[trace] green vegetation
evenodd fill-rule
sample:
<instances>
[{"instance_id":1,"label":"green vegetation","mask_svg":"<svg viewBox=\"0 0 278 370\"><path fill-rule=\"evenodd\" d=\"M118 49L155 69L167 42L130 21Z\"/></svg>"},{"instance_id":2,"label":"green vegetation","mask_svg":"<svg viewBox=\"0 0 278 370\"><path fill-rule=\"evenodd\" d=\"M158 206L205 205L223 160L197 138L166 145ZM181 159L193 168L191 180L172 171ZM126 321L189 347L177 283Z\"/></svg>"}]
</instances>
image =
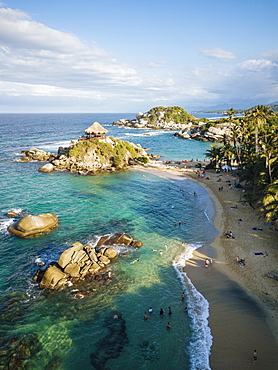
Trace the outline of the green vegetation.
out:
<instances>
[{"instance_id":1,"label":"green vegetation","mask_svg":"<svg viewBox=\"0 0 278 370\"><path fill-rule=\"evenodd\" d=\"M87 153L89 149L94 150L97 148L99 141L98 139L93 139L89 140L84 140L80 141L73 146L74 147L70 149L69 153L69 157L81 158L82 157Z\"/></svg>"},{"instance_id":2,"label":"green vegetation","mask_svg":"<svg viewBox=\"0 0 278 370\"><path fill-rule=\"evenodd\" d=\"M248 200L252 206L259 205L262 213L268 221L274 221L278 219L278 116L267 106L259 105L246 111L244 117L234 117L234 112L232 108L227 111L228 119L232 133L232 138L228 140L226 137L223 137L222 145L211 145L211 149L206 152L206 156L211 159L211 164L215 167L220 167L223 162L230 166L233 163L237 164L241 174L241 181L244 180L250 187L251 191L247 194Z\"/></svg>"},{"instance_id":3,"label":"green vegetation","mask_svg":"<svg viewBox=\"0 0 278 370\"><path fill-rule=\"evenodd\" d=\"M145 163L149 163L149 158L148 157L140 156L142 157L137 157L137 160L140 162Z\"/></svg>"},{"instance_id":4,"label":"green vegetation","mask_svg":"<svg viewBox=\"0 0 278 370\"><path fill-rule=\"evenodd\" d=\"M69 153L69 157L74 157L79 160L81 160L86 156L92 156L94 155L98 157L102 163L107 162L111 162L112 166L117 167L121 167L127 162L129 158L136 158L138 155L138 150L131 144L129 142L118 140L113 139L113 145L102 141L96 138L92 138L94 139L82 140L77 143L70 149Z\"/></svg>"},{"instance_id":5,"label":"green vegetation","mask_svg":"<svg viewBox=\"0 0 278 370\"><path fill-rule=\"evenodd\" d=\"M146 119L152 124L156 124L160 117L163 117L166 122L168 122L172 121L176 123L179 123L186 124L191 121L196 121L196 118L192 115L190 114L182 108L177 106L170 107L166 107L160 106L159 107L155 107L151 109L148 113L147 117L143 118Z\"/></svg>"}]
</instances>

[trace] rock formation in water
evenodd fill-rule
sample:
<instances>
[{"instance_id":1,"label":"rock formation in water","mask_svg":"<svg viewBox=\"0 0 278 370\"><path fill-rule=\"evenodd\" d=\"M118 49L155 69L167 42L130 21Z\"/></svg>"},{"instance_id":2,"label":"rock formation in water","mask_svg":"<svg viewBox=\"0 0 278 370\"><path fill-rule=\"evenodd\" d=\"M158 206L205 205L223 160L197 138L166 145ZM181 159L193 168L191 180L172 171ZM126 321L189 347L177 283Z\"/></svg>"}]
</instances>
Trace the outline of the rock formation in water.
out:
<instances>
[{"instance_id":1,"label":"rock formation in water","mask_svg":"<svg viewBox=\"0 0 278 370\"><path fill-rule=\"evenodd\" d=\"M127 120L129 119L121 119L118 121L113 123L113 125L130 127L135 128L142 128L170 130L179 131L173 135L184 139L192 139L202 141L206 141L217 142L222 141L224 134L228 140L232 135L233 124L224 118L217 121L211 121L205 118L200 120L179 107L155 107L145 113L138 113L135 119Z\"/></svg>"},{"instance_id":2,"label":"rock formation in water","mask_svg":"<svg viewBox=\"0 0 278 370\"><path fill-rule=\"evenodd\" d=\"M130 235L123 233L118 233L113 235L108 235L101 237L94 248L90 245L83 246L83 244L77 242L63 252L60 256L58 262L51 263L46 269L38 269L35 275L34 280L40 284L40 288L47 288L51 289L59 287L66 284L69 281L76 281L82 279L87 275L93 275L106 270L107 265L118 256L117 250L112 245L125 245L133 248L142 246L141 242L137 241Z\"/></svg>"},{"instance_id":3,"label":"rock formation in water","mask_svg":"<svg viewBox=\"0 0 278 370\"><path fill-rule=\"evenodd\" d=\"M125 119L121 119L118 121L113 123L113 125L124 126L138 128L160 129L173 130L180 130L184 128L184 125L191 121L196 121L196 118L187 112L182 108L176 106L164 108L166 107L160 107L153 108L145 113L138 113L135 119L129 120Z\"/></svg>"},{"instance_id":4,"label":"rock formation in water","mask_svg":"<svg viewBox=\"0 0 278 370\"><path fill-rule=\"evenodd\" d=\"M38 170L41 172L51 172L54 170L65 170L81 174L94 174L101 171L113 171L125 168L133 164L144 163L148 162L149 155L140 145L136 145L132 143L120 140L117 140L111 137L99 138L86 138L86 137L76 142L72 142L70 146L65 148L61 147L58 150L58 154L56 154L37 149L25 150L21 152L20 162L39 161L43 161L48 162Z\"/></svg>"},{"instance_id":5,"label":"rock formation in water","mask_svg":"<svg viewBox=\"0 0 278 370\"><path fill-rule=\"evenodd\" d=\"M37 216L33 215L28 215L23 217L18 221L8 227L8 231L12 234L17 236L23 238L45 233L54 228L58 226L58 217L53 213L44 213L46 214L41 214Z\"/></svg>"}]
</instances>

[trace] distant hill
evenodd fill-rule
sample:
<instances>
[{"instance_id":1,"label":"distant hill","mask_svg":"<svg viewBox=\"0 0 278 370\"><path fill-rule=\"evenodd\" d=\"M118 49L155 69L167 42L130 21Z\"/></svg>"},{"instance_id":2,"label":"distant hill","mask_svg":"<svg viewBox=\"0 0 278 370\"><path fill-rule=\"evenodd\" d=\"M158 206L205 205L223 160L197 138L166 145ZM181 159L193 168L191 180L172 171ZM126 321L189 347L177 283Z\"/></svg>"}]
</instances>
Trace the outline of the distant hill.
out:
<instances>
[{"instance_id":1,"label":"distant hill","mask_svg":"<svg viewBox=\"0 0 278 370\"><path fill-rule=\"evenodd\" d=\"M192 111L193 115L195 113L206 113L219 114L223 114L230 108L225 108L227 109L213 109L209 110L205 109L205 110ZM271 108L274 112L278 112L278 102L272 102L274 103L267 104L265 105ZM245 111L253 108L252 106L251 108L239 109L234 109L235 113L238 114L244 114Z\"/></svg>"}]
</instances>

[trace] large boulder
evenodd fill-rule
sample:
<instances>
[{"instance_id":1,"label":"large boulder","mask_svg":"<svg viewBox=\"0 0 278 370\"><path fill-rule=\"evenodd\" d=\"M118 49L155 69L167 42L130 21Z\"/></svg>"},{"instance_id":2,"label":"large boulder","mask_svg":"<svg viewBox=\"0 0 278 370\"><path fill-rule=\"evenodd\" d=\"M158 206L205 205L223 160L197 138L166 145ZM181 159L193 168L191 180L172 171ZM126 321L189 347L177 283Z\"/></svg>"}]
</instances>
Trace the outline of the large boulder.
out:
<instances>
[{"instance_id":1,"label":"large boulder","mask_svg":"<svg viewBox=\"0 0 278 370\"><path fill-rule=\"evenodd\" d=\"M116 249L112 247L110 247L106 249L105 250L103 255L107 257L111 260L111 259L115 259L116 258L118 254Z\"/></svg>"},{"instance_id":2,"label":"large boulder","mask_svg":"<svg viewBox=\"0 0 278 370\"><path fill-rule=\"evenodd\" d=\"M134 240L134 238L128 234L124 233L120 232L122 233L118 233L111 235L106 235L101 237L98 241L97 246L96 244L96 249L98 249L102 246L124 245L128 246L137 247L141 247L143 244L141 242Z\"/></svg>"},{"instance_id":3,"label":"large boulder","mask_svg":"<svg viewBox=\"0 0 278 370\"><path fill-rule=\"evenodd\" d=\"M58 261L58 265L63 269L69 264L71 263L73 256L76 251L81 251L83 250L83 246L82 244L77 242L71 247L65 250L60 256Z\"/></svg>"},{"instance_id":4,"label":"large boulder","mask_svg":"<svg viewBox=\"0 0 278 370\"><path fill-rule=\"evenodd\" d=\"M42 172L47 173L53 172L54 168L53 164L52 163L48 163L44 165L45 166L40 167L38 171Z\"/></svg>"},{"instance_id":5,"label":"large boulder","mask_svg":"<svg viewBox=\"0 0 278 370\"><path fill-rule=\"evenodd\" d=\"M7 228L10 233L19 237L25 238L33 235L40 234L47 232L52 229L58 226L58 217L53 213L44 213L46 214L41 214L37 216L33 215L28 215L21 218L21 219Z\"/></svg>"},{"instance_id":6,"label":"large boulder","mask_svg":"<svg viewBox=\"0 0 278 370\"><path fill-rule=\"evenodd\" d=\"M57 267L50 265L46 270L43 276L40 284L40 288L48 288L52 289L64 285L67 280L67 274Z\"/></svg>"},{"instance_id":7,"label":"large boulder","mask_svg":"<svg viewBox=\"0 0 278 370\"><path fill-rule=\"evenodd\" d=\"M110 238L105 241L104 245L119 245L123 244L128 246L129 245L131 244L134 239L133 237L125 233L117 233L113 235Z\"/></svg>"}]
</instances>

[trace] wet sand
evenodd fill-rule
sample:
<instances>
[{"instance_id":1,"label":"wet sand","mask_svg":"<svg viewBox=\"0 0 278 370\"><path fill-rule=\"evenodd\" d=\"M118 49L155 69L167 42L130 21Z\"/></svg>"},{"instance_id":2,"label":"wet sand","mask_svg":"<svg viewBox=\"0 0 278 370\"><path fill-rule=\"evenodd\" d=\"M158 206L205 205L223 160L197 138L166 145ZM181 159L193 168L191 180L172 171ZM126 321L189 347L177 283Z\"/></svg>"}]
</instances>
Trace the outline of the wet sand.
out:
<instances>
[{"instance_id":1,"label":"wet sand","mask_svg":"<svg viewBox=\"0 0 278 370\"><path fill-rule=\"evenodd\" d=\"M219 235L211 245L206 245L195 252L193 257L186 265L186 272L197 289L208 300L210 307L209 323L213 337L213 342L210 359L211 369L216 370L252 369L255 365L259 369L276 370L278 366L278 281L265 276L269 271L278 271L278 233L265 224L263 219L258 219L258 213L247 204L242 202L243 189L229 188L229 184L233 184L239 180L230 173L220 173L221 177L213 171L207 171L205 177L201 178L197 175L196 171L176 166L167 168L163 165L142 167L148 171L156 170L166 172L168 177L175 176L184 176L196 182L208 191L214 204L215 212L213 222L220 231ZM237 255L245 259L246 265L241 268L235 259ZM213 265L205 268L205 260L208 256L213 258ZM231 240L225 237L226 231L232 231L235 238ZM254 365L253 358L253 349L258 351L258 359ZM223 191L218 190L223 185ZM254 253L264 253L259 255Z\"/></svg>"}]
</instances>

